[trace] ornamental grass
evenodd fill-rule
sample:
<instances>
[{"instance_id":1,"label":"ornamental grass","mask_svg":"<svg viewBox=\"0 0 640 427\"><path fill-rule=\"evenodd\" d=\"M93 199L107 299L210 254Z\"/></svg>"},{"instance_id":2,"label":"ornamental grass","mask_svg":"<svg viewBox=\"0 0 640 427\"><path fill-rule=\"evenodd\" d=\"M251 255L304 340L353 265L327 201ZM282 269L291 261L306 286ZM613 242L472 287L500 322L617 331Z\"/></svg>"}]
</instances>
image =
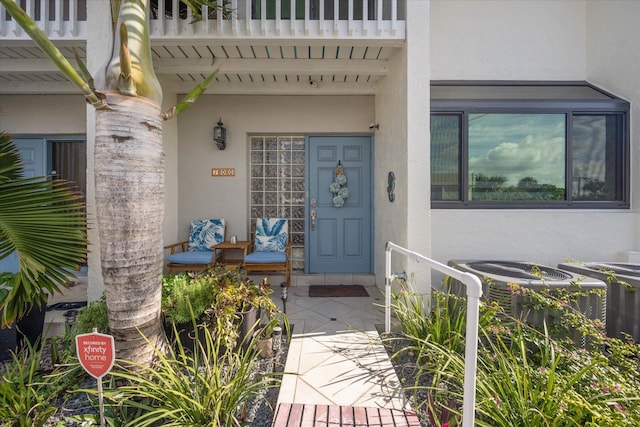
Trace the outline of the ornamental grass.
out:
<instances>
[{"instance_id":1,"label":"ornamental grass","mask_svg":"<svg viewBox=\"0 0 640 427\"><path fill-rule=\"evenodd\" d=\"M546 292L537 292L513 286L511 292L527 293L532 309L553 310L559 314L559 321L551 325L543 324L534 326L506 314L498 302L481 301L480 315L475 425L488 427L571 426L640 426L640 345L634 342L607 337L600 321L588 318L578 311L571 295ZM433 426L460 426L462 413L466 314L466 299L447 292L445 283L444 291L433 291L429 299L406 286L393 295L392 310L401 327L402 333L385 337L395 350L392 357L406 393L425 424ZM570 339L578 334L583 340Z\"/></svg>"}]
</instances>

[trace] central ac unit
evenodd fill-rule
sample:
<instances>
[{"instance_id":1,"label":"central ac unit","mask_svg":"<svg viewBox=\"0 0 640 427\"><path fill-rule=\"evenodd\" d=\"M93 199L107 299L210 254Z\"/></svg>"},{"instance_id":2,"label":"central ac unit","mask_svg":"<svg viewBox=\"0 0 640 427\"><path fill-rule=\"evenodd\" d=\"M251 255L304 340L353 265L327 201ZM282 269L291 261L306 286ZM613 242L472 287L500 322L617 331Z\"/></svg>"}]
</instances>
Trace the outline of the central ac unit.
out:
<instances>
[{"instance_id":1,"label":"central ac unit","mask_svg":"<svg viewBox=\"0 0 640 427\"><path fill-rule=\"evenodd\" d=\"M509 285L514 284L537 291L548 289L551 293L561 289L575 290L575 292L593 290L603 290L602 295L595 293L588 293L577 297L573 307L589 319L599 319L604 325L606 321L606 295L607 285L601 280L552 267L541 265L531 262L496 260L451 260L448 264L456 269L474 274L479 277L482 283L483 297L490 301L498 302L508 316L520 319L533 326L540 326L544 323L551 327L557 321L559 313L548 310L535 310L530 307L526 298L521 294L512 292ZM451 291L455 294L464 295L465 291L464 286L454 280ZM584 340L578 331L569 335L576 345L585 345Z\"/></svg>"},{"instance_id":2,"label":"central ac unit","mask_svg":"<svg viewBox=\"0 0 640 427\"><path fill-rule=\"evenodd\" d=\"M586 263L568 262L559 264L559 268L596 278L605 281L609 284L607 303L607 319L606 330L609 337L624 338L623 333L631 335L635 341L640 343L640 264L607 262L592 262Z\"/></svg>"}]
</instances>

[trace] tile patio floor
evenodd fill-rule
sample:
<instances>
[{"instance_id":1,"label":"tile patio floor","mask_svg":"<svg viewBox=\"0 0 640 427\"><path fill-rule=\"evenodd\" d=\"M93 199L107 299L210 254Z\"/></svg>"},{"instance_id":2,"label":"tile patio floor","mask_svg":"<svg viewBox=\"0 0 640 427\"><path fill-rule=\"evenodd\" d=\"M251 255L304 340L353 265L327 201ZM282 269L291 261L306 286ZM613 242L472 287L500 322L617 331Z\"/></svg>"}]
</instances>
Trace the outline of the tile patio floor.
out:
<instances>
[{"instance_id":1,"label":"tile patio floor","mask_svg":"<svg viewBox=\"0 0 640 427\"><path fill-rule=\"evenodd\" d=\"M366 287L370 297L312 298L308 297L308 286L298 285L288 288L288 296L286 304L286 313L294 327L285 370L294 374L284 376L277 403L290 403L377 407L392 409L408 409L408 405L399 389L399 381L384 349L378 341L379 337L375 325L384 324L384 297L378 288L372 285ZM281 289L274 287L273 298L282 309Z\"/></svg>"}]
</instances>

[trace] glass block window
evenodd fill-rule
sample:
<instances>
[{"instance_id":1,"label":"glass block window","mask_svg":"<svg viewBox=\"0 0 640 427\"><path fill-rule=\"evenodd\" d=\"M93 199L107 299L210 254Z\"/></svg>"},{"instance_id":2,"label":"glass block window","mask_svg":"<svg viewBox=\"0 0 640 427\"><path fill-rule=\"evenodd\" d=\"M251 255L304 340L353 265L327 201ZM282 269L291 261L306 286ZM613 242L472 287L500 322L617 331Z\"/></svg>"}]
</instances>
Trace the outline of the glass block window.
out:
<instances>
[{"instance_id":1,"label":"glass block window","mask_svg":"<svg viewBox=\"0 0 640 427\"><path fill-rule=\"evenodd\" d=\"M292 244L292 270L304 270L305 189L305 141L304 136L250 136L250 209L251 225L257 218L266 217L277 217L289 219Z\"/></svg>"}]
</instances>

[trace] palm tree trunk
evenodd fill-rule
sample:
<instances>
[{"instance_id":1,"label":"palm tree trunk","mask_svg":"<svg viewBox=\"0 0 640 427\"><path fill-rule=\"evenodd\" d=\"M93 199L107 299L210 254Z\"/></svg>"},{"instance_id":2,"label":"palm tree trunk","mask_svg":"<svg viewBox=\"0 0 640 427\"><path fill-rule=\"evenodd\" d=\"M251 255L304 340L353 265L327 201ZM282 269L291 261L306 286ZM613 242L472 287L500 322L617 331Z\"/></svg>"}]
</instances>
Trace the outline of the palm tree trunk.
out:
<instances>
[{"instance_id":1,"label":"palm tree trunk","mask_svg":"<svg viewBox=\"0 0 640 427\"><path fill-rule=\"evenodd\" d=\"M146 343L145 336L154 347L164 349L164 338L160 308L163 256L162 248L164 205L164 158L162 138L162 124L160 106L157 102L141 96L127 96L111 91L105 93L112 110L96 112L95 171L97 217L100 240L101 262L111 329L116 345L116 357L147 365L154 359L153 348Z\"/></svg>"},{"instance_id":2,"label":"palm tree trunk","mask_svg":"<svg viewBox=\"0 0 640 427\"><path fill-rule=\"evenodd\" d=\"M214 79L217 69L186 96L182 102L161 116L162 89L153 68L149 36L149 0L111 0L113 17L117 16L110 59L95 77L95 90L88 77L83 77L76 71L27 14L12 0L0 0L2 5L44 52L72 82L81 87L87 98L96 108L96 134L94 163L96 208L100 242L102 272L105 286L110 328L116 341L116 357L149 366L154 357L153 349L144 338L163 352L165 344L161 318L161 292L163 257L162 241L164 206L164 156L162 148L162 118L169 119L183 111L199 97ZM189 2L195 16L199 16L200 7L210 2L199 1Z\"/></svg>"}]
</instances>

